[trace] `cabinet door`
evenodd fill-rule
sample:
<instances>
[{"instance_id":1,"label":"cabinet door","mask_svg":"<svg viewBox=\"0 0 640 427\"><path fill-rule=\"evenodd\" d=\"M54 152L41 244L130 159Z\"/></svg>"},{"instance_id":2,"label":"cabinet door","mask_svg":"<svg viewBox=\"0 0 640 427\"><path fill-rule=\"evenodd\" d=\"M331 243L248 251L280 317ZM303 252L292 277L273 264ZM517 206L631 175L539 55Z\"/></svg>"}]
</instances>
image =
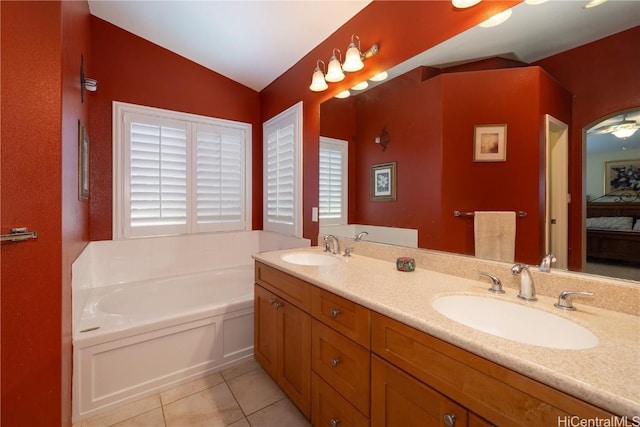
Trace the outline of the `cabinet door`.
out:
<instances>
[{"instance_id":1,"label":"cabinet door","mask_svg":"<svg viewBox=\"0 0 640 427\"><path fill-rule=\"evenodd\" d=\"M311 316L286 301L279 300L276 304L278 327L278 349L280 353L277 358L278 362L278 383L292 401L306 417L310 419L311 353Z\"/></svg>"},{"instance_id":2,"label":"cabinet door","mask_svg":"<svg viewBox=\"0 0 640 427\"><path fill-rule=\"evenodd\" d=\"M254 357L274 380L277 381L277 362L278 352L277 347L278 343L277 336L277 312L274 307L276 296L258 285L254 285Z\"/></svg>"},{"instance_id":3,"label":"cabinet door","mask_svg":"<svg viewBox=\"0 0 640 427\"><path fill-rule=\"evenodd\" d=\"M375 356L371 357L372 374L371 427L418 426L467 426L467 410L421 382Z\"/></svg>"}]
</instances>

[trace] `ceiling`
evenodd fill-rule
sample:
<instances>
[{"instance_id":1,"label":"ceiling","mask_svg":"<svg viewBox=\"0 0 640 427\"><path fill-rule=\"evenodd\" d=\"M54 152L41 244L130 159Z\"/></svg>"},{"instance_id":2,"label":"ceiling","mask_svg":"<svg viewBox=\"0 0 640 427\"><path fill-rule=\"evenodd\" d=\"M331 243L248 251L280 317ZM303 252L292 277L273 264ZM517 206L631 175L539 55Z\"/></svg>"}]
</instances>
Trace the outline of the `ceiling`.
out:
<instances>
[{"instance_id":1,"label":"ceiling","mask_svg":"<svg viewBox=\"0 0 640 427\"><path fill-rule=\"evenodd\" d=\"M257 91L261 90L281 75L361 10L369 4L371 0L292 0L287 1L265 0L259 1L237 0L206 0L194 1L172 0L89 0L89 13Z\"/></svg>"},{"instance_id":2,"label":"ceiling","mask_svg":"<svg viewBox=\"0 0 640 427\"><path fill-rule=\"evenodd\" d=\"M98 17L257 91L262 90L369 4L371 0L290 0L286 1L266 0L206 0L194 1L172 0L89 0L90 13ZM586 0L551 0L539 5L519 4L513 7L513 16L502 25L491 28L474 27L389 70L391 78L421 65L440 67L491 57L500 56L529 63L633 27L640 25L640 0L610 0L595 8L585 9ZM608 147L613 143L630 148L640 148L640 131L633 137L621 141L611 135L594 135L590 150L602 150L597 146ZM640 113L632 117L640 122Z\"/></svg>"}]
</instances>

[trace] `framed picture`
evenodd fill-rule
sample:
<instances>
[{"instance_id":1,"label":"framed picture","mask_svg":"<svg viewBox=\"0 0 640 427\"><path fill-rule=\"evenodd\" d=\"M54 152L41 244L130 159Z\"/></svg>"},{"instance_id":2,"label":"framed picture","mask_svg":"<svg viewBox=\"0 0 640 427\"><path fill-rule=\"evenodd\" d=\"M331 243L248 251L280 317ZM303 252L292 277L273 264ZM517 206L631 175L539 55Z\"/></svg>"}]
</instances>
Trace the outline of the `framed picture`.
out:
<instances>
[{"instance_id":1,"label":"framed picture","mask_svg":"<svg viewBox=\"0 0 640 427\"><path fill-rule=\"evenodd\" d=\"M374 201L396 201L396 162L388 162L390 163L377 164L371 166L371 199Z\"/></svg>"},{"instance_id":2,"label":"framed picture","mask_svg":"<svg viewBox=\"0 0 640 427\"><path fill-rule=\"evenodd\" d=\"M604 177L604 187L605 195L612 194L617 195L630 194L634 195L640 193L640 159L627 159L629 160L610 161L604 163L605 170Z\"/></svg>"},{"instance_id":3,"label":"framed picture","mask_svg":"<svg viewBox=\"0 0 640 427\"><path fill-rule=\"evenodd\" d=\"M506 161L506 140L507 124L499 125L476 125L474 128L474 162L499 162Z\"/></svg>"},{"instance_id":4,"label":"framed picture","mask_svg":"<svg viewBox=\"0 0 640 427\"><path fill-rule=\"evenodd\" d=\"M87 201L89 194L89 138L86 130L80 120L78 122L78 199L81 201Z\"/></svg>"}]
</instances>

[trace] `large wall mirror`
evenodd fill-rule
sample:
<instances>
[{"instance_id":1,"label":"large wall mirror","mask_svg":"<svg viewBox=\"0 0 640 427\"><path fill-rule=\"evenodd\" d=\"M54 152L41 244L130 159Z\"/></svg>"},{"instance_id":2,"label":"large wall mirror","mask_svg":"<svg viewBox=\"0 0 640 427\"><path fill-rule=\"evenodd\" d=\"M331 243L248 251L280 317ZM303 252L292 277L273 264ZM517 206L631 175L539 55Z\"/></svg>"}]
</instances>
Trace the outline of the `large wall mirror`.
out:
<instances>
[{"instance_id":1,"label":"large wall mirror","mask_svg":"<svg viewBox=\"0 0 640 427\"><path fill-rule=\"evenodd\" d=\"M390 77L382 83L371 82L365 91L351 91L351 96L343 99L332 98L321 105L321 151L323 137L332 143L343 141L346 147L345 165L348 169L348 195L339 218L321 219L320 231L353 238L361 231L368 231L364 239L464 254L474 255L474 216L468 215L480 211L507 211L516 213L516 238L515 261L536 264L547 251L569 251L570 233L581 233L587 241L585 228L566 225L570 203L583 203L599 196L589 192L595 162L640 159L640 131L618 143L619 152L593 157L586 140L592 136L621 139L601 130L615 122L640 122L637 111L608 111L591 122L592 128L602 120L599 133L571 128L580 100L549 71L538 65L539 60L627 31L636 31L640 21L640 2L609 2L589 10L582 8L584 2L549 2L533 6L525 3L515 6L510 20L496 28L473 28L388 71ZM585 146L583 194L572 200L569 187L571 143ZM377 198L372 176L393 163L394 198ZM623 273L606 269L587 268L586 258L579 271L640 281L640 265L626 259L621 262L631 267ZM477 153L478 133L487 132L495 141L485 155ZM567 268L567 261L559 259L558 268ZM559 195L554 202L548 196L555 191ZM605 177L601 168L598 173L601 185ZM582 131L585 138L568 136ZM325 194L320 188L321 210ZM639 91L637 83L628 90ZM584 207L583 222L588 214Z\"/></svg>"}]
</instances>

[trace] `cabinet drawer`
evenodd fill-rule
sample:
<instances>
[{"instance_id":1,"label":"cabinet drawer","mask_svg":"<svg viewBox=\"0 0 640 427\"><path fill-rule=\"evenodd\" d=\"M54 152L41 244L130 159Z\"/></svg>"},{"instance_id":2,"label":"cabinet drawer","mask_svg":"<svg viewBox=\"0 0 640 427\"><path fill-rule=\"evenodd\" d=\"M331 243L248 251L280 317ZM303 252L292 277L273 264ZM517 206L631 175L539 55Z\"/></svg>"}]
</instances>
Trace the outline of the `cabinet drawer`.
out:
<instances>
[{"instance_id":1,"label":"cabinet drawer","mask_svg":"<svg viewBox=\"0 0 640 427\"><path fill-rule=\"evenodd\" d=\"M369 422L368 418L364 416L316 374L312 372L312 425L317 426L358 427L369 427Z\"/></svg>"},{"instance_id":2,"label":"cabinet drawer","mask_svg":"<svg viewBox=\"0 0 640 427\"><path fill-rule=\"evenodd\" d=\"M369 417L370 401L370 355L369 351L356 343L334 331L313 318L312 325L312 369L323 379L366 416Z\"/></svg>"},{"instance_id":3,"label":"cabinet drawer","mask_svg":"<svg viewBox=\"0 0 640 427\"><path fill-rule=\"evenodd\" d=\"M585 419L602 418L609 418L613 415L589 404L457 347L377 313L372 313L372 351L452 399L494 424L514 426L557 425L558 421L568 415L575 415Z\"/></svg>"},{"instance_id":4,"label":"cabinet drawer","mask_svg":"<svg viewBox=\"0 0 640 427\"><path fill-rule=\"evenodd\" d=\"M281 271L256 261L255 266L255 281L267 289L275 293L292 304L309 313L311 310L311 289L313 286L306 282Z\"/></svg>"},{"instance_id":5,"label":"cabinet drawer","mask_svg":"<svg viewBox=\"0 0 640 427\"><path fill-rule=\"evenodd\" d=\"M317 319L358 343L368 349L370 348L370 310L346 299L317 287L313 287L312 292L312 315Z\"/></svg>"}]
</instances>

